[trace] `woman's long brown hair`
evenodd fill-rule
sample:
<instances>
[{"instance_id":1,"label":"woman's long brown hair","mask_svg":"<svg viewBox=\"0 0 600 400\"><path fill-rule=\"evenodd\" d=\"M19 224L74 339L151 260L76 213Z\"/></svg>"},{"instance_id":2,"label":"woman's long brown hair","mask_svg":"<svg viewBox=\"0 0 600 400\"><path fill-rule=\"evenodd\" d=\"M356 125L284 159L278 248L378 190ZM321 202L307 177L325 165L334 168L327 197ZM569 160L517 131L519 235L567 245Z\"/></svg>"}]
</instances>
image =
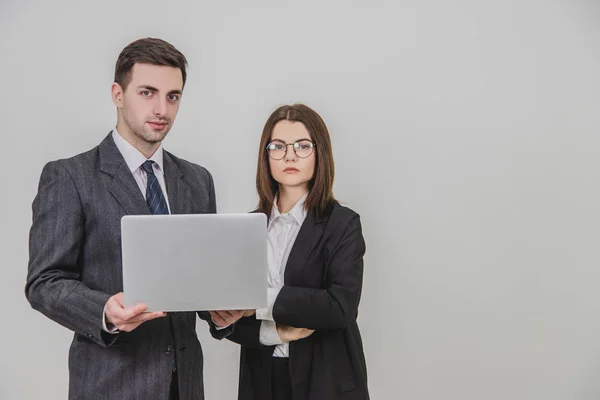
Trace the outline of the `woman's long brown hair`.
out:
<instances>
[{"instance_id":1,"label":"woman's long brown hair","mask_svg":"<svg viewBox=\"0 0 600 400\"><path fill-rule=\"evenodd\" d=\"M271 213L274 200L279 188L278 182L273 179L270 169L268 156L266 148L271 140L273 129L278 122L284 120L303 123L315 144L314 152L315 160L315 172L309 183L309 193L304 205L308 213L317 218L325 217L330 207L336 203L332 190L335 171L330 136L327 128L322 118L314 110L303 104L294 104L280 107L271 114L264 126L259 148L256 182L256 186L259 198L259 203L256 211L264 213L269 217Z\"/></svg>"}]
</instances>

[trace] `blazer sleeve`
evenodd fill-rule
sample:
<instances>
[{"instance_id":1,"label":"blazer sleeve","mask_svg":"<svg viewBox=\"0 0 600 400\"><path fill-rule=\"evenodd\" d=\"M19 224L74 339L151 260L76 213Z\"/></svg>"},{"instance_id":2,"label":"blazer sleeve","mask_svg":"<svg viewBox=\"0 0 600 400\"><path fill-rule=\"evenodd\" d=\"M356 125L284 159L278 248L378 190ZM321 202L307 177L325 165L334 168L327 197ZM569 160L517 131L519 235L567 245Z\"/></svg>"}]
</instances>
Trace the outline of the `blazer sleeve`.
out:
<instances>
[{"instance_id":1,"label":"blazer sleeve","mask_svg":"<svg viewBox=\"0 0 600 400\"><path fill-rule=\"evenodd\" d=\"M81 202L75 184L66 168L58 161L47 163L42 172L37 193L32 206L33 217L29 238L29 259L25 290L26 297L33 308L65 327L90 339L102 346L106 346L116 340L117 335L105 334L102 330L102 322L104 306L110 297L107 293L91 289L80 281L81 273L78 260L84 239L84 217Z\"/></svg>"},{"instance_id":2,"label":"blazer sleeve","mask_svg":"<svg viewBox=\"0 0 600 400\"><path fill-rule=\"evenodd\" d=\"M208 173L209 187L209 213L215 213L217 212L216 203L216 195L214 183L214 179L210 173Z\"/></svg>"},{"instance_id":3,"label":"blazer sleeve","mask_svg":"<svg viewBox=\"0 0 600 400\"><path fill-rule=\"evenodd\" d=\"M275 322L289 326L307 328L317 330L332 330L346 327L356 317L362 288L363 268L363 257L366 250L359 215L354 214L333 251L330 259L327 277L327 288L319 289L284 285L279 293L273 308L273 317Z\"/></svg>"},{"instance_id":4,"label":"blazer sleeve","mask_svg":"<svg viewBox=\"0 0 600 400\"><path fill-rule=\"evenodd\" d=\"M226 339L244 346L262 349L266 349L273 346L266 346L261 344L259 339L260 337L260 327L263 320L257 320L255 316L243 317L234 324L232 333Z\"/></svg>"},{"instance_id":5,"label":"blazer sleeve","mask_svg":"<svg viewBox=\"0 0 600 400\"><path fill-rule=\"evenodd\" d=\"M208 311L198 311L197 314L201 319L206 321L209 326L209 331L213 338L220 340L229 336L233 331L234 328L232 324L226 328L222 329L217 329L216 324L212 321L212 317Z\"/></svg>"}]
</instances>

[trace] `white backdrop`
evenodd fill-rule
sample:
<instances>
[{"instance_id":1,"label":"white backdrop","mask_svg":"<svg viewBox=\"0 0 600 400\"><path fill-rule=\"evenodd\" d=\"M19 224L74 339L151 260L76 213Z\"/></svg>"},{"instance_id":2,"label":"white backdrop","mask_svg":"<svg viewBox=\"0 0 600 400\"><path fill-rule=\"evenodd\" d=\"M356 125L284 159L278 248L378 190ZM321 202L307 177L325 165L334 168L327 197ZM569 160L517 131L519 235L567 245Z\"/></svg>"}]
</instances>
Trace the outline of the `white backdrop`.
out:
<instances>
[{"instance_id":1,"label":"white backdrop","mask_svg":"<svg viewBox=\"0 0 600 400\"><path fill-rule=\"evenodd\" d=\"M0 294L4 309L1 328L0 395L2 399L67 398L67 355L71 333L29 308L24 293L31 208L42 166L49 160L71 156L97 145L114 125L116 116L110 95L114 64L122 47L141 36L158 36L171 42L189 58L189 79L176 123L164 145L175 154L205 166L215 175L219 212L245 212L255 207L255 160L261 129L268 115L280 104L302 101L320 112L331 130L337 171L334 193L361 215L367 245L364 285L359 321L364 340L372 398L421 400L600 399L600 294L599 207L600 5L596 0L415 1L275 1L184 2L104 0L100 2L0 0L0 131L3 147L0 206L3 279ZM198 327L206 356L205 377L207 399L235 399L239 347L210 339L203 322Z\"/></svg>"}]
</instances>

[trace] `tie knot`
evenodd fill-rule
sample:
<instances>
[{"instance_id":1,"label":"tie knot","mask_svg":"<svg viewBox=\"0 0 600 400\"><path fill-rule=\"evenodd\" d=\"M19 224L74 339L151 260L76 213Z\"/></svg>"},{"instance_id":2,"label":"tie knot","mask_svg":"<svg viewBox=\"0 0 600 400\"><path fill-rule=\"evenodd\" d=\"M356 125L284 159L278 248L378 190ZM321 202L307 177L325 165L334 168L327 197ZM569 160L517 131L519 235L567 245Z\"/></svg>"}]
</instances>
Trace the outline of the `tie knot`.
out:
<instances>
[{"instance_id":1,"label":"tie knot","mask_svg":"<svg viewBox=\"0 0 600 400\"><path fill-rule=\"evenodd\" d=\"M153 167L154 161L148 160L144 162L141 167L147 174L151 174L154 175Z\"/></svg>"}]
</instances>

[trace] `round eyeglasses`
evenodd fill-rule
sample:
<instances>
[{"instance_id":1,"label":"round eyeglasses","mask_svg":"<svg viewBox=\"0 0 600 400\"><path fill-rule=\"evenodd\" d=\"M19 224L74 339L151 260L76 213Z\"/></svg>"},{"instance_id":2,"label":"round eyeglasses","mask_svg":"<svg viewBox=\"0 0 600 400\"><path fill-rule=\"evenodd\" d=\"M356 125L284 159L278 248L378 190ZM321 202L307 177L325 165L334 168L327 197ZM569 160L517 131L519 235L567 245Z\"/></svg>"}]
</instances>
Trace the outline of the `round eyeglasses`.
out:
<instances>
[{"instance_id":1,"label":"round eyeglasses","mask_svg":"<svg viewBox=\"0 0 600 400\"><path fill-rule=\"evenodd\" d=\"M275 160L279 160L283 159L286 155L288 146L292 146L295 153L299 158L306 158L310 156L313 152L316 144L307 139L303 139L295 142L287 144L281 141L276 140L272 142L267 145L266 150L270 158Z\"/></svg>"}]
</instances>

